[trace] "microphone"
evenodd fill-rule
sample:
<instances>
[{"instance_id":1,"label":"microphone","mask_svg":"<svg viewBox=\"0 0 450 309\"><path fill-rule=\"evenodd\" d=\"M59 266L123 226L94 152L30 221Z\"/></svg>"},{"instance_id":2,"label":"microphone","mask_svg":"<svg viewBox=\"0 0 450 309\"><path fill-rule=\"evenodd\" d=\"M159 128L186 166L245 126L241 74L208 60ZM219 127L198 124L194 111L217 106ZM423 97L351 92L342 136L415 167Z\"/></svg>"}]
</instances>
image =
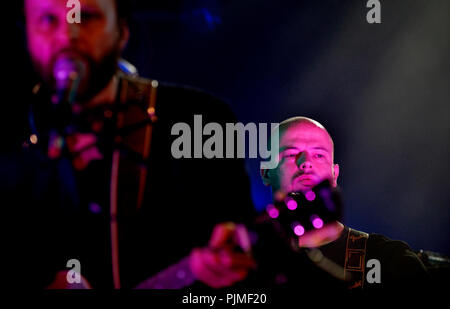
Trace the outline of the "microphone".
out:
<instances>
[{"instance_id":1,"label":"microphone","mask_svg":"<svg viewBox=\"0 0 450 309\"><path fill-rule=\"evenodd\" d=\"M60 57L55 63L53 70L53 74L55 82L56 90L56 95L53 101L54 104L57 105L68 103L71 105L74 101L81 81L85 77L86 73L86 66L84 62L80 60L75 58L65 57Z\"/></svg>"},{"instance_id":2,"label":"microphone","mask_svg":"<svg viewBox=\"0 0 450 309\"><path fill-rule=\"evenodd\" d=\"M73 105L81 82L86 76L87 68L85 62L78 58L63 56L57 59L53 68L53 75L55 82L55 93L52 99L52 108L49 116L50 122L50 126L60 135L68 134L72 129L71 124L73 120Z\"/></svg>"}]
</instances>

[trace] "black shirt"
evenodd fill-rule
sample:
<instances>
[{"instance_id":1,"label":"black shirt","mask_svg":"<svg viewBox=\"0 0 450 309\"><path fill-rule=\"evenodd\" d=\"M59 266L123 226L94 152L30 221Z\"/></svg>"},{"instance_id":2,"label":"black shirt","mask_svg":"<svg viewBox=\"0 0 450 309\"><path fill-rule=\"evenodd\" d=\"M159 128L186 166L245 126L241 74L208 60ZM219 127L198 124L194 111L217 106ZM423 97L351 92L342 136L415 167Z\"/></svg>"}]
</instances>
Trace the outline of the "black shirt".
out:
<instances>
[{"instance_id":1,"label":"black shirt","mask_svg":"<svg viewBox=\"0 0 450 309\"><path fill-rule=\"evenodd\" d=\"M265 226L263 239L257 247L257 257L259 261L259 271L249 280L249 284L258 287L293 288L300 288L305 291L312 290L348 290L354 282L346 282L333 276L320 268L307 256L305 248L297 252L293 250L269 228ZM380 283L364 281L363 289L395 288L393 289L424 287L429 283L429 276L425 267L419 258L405 242L391 239L379 234L369 234L366 246L365 266L370 259L377 259L380 263ZM325 257L343 269L345 261L346 249L349 228L345 227L338 239L318 248ZM365 280L371 268L366 266L364 274Z\"/></svg>"}]
</instances>

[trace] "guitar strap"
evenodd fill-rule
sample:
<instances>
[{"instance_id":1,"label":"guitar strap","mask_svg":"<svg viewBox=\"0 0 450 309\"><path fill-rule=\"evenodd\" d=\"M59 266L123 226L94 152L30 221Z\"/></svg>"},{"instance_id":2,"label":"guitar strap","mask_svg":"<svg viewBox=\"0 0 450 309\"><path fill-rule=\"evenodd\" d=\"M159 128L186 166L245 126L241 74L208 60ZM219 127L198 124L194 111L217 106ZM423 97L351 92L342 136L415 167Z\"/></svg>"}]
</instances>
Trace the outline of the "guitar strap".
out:
<instances>
[{"instance_id":1,"label":"guitar strap","mask_svg":"<svg viewBox=\"0 0 450 309\"><path fill-rule=\"evenodd\" d=\"M115 138L115 144L120 145L121 151L119 157L118 178L119 176L117 189L119 205L124 206L120 208L121 215L127 216L132 215L141 208L144 196L148 171L148 157L149 159L153 127L157 120L156 111L156 102L158 82L154 80L139 79L126 76L121 76L119 99L119 111L117 114L117 129L119 133ZM129 207L134 204L136 207Z\"/></svg>"},{"instance_id":2,"label":"guitar strap","mask_svg":"<svg viewBox=\"0 0 450 309\"><path fill-rule=\"evenodd\" d=\"M349 284L349 289L362 289L364 285L365 277L365 265L366 247L369 234L349 228L348 233L345 256L344 273L345 279Z\"/></svg>"},{"instance_id":3,"label":"guitar strap","mask_svg":"<svg viewBox=\"0 0 450 309\"><path fill-rule=\"evenodd\" d=\"M129 219L134 217L142 205L146 185L148 170L148 161L150 150L153 126L157 120L156 111L156 98L158 85L158 81L134 78L120 75L117 121L117 134L115 138L115 143L120 146L113 151L110 190L110 214L113 281L116 289L120 289L119 250L119 241L127 231L123 230L127 225Z\"/></svg>"}]
</instances>

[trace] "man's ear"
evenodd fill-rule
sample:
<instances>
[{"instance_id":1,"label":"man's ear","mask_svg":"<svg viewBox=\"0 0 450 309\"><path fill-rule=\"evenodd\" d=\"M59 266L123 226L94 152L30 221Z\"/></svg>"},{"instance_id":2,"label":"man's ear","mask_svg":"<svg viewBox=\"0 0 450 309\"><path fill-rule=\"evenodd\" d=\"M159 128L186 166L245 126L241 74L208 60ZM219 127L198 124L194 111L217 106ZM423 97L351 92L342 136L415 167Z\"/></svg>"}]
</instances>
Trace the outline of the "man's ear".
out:
<instances>
[{"instance_id":1,"label":"man's ear","mask_svg":"<svg viewBox=\"0 0 450 309\"><path fill-rule=\"evenodd\" d=\"M333 164L333 187L336 187L337 185L337 181L339 174L339 165L337 164Z\"/></svg>"},{"instance_id":2,"label":"man's ear","mask_svg":"<svg viewBox=\"0 0 450 309\"><path fill-rule=\"evenodd\" d=\"M264 185L268 186L271 185L270 178L270 174L269 176L270 170L268 169L261 169L260 172L261 177L264 184Z\"/></svg>"},{"instance_id":3,"label":"man's ear","mask_svg":"<svg viewBox=\"0 0 450 309\"><path fill-rule=\"evenodd\" d=\"M120 49L122 52L125 48L129 40L130 34L130 32L129 27L127 22L123 20L124 21L120 21L119 24L120 30L119 28L120 33L119 44Z\"/></svg>"}]
</instances>

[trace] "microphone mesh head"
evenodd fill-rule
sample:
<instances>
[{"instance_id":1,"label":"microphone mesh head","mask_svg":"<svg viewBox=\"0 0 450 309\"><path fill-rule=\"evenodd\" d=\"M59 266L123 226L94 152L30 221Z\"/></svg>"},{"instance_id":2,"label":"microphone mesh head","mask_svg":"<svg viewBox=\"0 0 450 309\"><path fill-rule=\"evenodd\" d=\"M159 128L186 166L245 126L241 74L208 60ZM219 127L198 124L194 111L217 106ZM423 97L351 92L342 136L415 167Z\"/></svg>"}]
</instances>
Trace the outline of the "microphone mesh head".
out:
<instances>
[{"instance_id":1,"label":"microphone mesh head","mask_svg":"<svg viewBox=\"0 0 450 309\"><path fill-rule=\"evenodd\" d=\"M56 61L53 69L53 73L56 84L56 89L59 91L71 91L74 86L82 79L86 71L85 65L83 61L73 58L61 57Z\"/></svg>"}]
</instances>

